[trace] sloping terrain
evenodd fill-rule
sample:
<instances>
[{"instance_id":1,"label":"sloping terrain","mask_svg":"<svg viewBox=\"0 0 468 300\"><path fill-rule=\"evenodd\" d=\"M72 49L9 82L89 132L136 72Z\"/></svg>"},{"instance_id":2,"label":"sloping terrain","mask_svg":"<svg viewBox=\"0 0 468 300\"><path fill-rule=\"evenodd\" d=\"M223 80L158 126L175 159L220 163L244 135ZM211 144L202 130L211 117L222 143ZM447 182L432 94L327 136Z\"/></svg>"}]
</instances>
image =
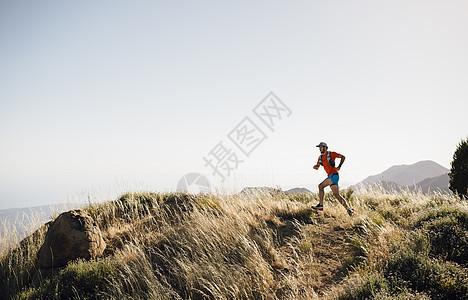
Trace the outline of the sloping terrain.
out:
<instances>
[{"instance_id":1,"label":"sloping terrain","mask_svg":"<svg viewBox=\"0 0 468 300\"><path fill-rule=\"evenodd\" d=\"M89 261L77 260L58 270L38 269L36 254L44 239L47 224L16 246L0 254L0 298L7 299L289 299L465 299L468 293L467 270L468 236L468 206L466 201L452 196L442 195L429 197L419 193L386 194L376 190L367 190L358 195L349 190L341 193L356 210L356 215L350 218L343 208L330 194L326 195L324 212L315 212L309 207L317 201L316 194L292 194L264 192L233 195L129 193L114 201L93 205L85 209L101 228L107 247L102 258Z\"/></svg>"}]
</instances>

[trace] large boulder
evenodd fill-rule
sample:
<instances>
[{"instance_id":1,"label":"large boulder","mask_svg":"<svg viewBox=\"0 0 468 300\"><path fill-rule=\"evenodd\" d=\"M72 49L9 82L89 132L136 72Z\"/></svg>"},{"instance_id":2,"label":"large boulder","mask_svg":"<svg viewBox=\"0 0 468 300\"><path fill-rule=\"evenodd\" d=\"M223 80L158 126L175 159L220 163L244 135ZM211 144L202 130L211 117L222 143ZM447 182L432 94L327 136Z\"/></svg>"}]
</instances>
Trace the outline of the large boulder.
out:
<instances>
[{"instance_id":1,"label":"large boulder","mask_svg":"<svg viewBox=\"0 0 468 300\"><path fill-rule=\"evenodd\" d=\"M44 243L38 251L38 263L40 268L47 268L64 266L70 261L78 258L91 259L101 255L106 247L106 243L104 241L100 230L92 218L88 214L81 210L73 210L65 212L58 216L56 220L52 222L46 235Z\"/></svg>"}]
</instances>

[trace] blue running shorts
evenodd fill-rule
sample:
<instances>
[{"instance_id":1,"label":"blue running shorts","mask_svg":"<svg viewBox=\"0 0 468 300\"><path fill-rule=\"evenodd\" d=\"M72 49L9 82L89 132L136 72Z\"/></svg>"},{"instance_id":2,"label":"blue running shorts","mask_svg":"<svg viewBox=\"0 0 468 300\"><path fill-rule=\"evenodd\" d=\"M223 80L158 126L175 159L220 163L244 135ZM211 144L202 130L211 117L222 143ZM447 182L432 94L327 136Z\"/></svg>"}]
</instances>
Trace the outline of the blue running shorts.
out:
<instances>
[{"instance_id":1,"label":"blue running shorts","mask_svg":"<svg viewBox=\"0 0 468 300\"><path fill-rule=\"evenodd\" d=\"M340 174L335 174L337 173L333 174L332 174L327 177L327 178L332 180L333 184L332 182L332 185L337 185L338 187L339 175Z\"/></svg>"}]
</instances>

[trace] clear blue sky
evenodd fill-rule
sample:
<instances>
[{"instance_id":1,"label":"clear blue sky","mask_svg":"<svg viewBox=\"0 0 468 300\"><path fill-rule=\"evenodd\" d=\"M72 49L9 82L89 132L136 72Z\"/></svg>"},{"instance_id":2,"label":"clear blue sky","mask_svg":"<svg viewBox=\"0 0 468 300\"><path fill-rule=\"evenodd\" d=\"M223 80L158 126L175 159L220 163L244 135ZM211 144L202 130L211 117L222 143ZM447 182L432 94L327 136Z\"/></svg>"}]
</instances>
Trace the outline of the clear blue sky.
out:
<instances>
[{"instance_id":1,"label":"clear blue sky","mask_svg":"<svg viewBox=\"0 0 468 300\"><path fill-rule=\"evenodd\" d=\"M1 1L0 10L0 209L72 201L89 192L97 198L113 197L126 189L174 190L180 177L189 172L203 172L215 186L235 190L247 185L278 185L284 188L300 186L314 190L326 173L311 169L318 157L317 142L327 141L331 149L347 156L340 183L345 187L397 164L409 164L429 158L448 168L457 143L468 134L466 116L468 109L468 5L466 1L137 1ZM275 132L264 131L268 136L221 186L202 160L245 116L252 116L252 110L272 90L293 112L278 123Z\"/></svg>"}]
</instances>

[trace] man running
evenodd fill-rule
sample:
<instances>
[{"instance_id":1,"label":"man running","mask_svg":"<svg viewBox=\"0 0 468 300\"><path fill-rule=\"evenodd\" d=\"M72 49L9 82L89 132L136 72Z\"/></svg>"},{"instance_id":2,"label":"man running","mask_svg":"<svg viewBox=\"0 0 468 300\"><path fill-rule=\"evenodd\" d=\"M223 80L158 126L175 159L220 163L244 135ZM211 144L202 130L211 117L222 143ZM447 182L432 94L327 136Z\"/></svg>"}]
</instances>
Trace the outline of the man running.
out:
<instances>
[{"instance_id":1,"label":"man running","mask_svg":"<svg viewBox=\"0 0 468 300\"><path fill-rule=\"evenodd\" d=\"M345 160L345 156L335 152L328 151L328 147L325 142L321 142L318 146L321 154L320 155L316 165L312 168L318 170L321 164L327 173L328 177L324 181L319 184L319 204L311 208L321 211L323 210L324 190L329 185L334 195L338 200L345 208L350 216L354 215L353 214L353 209L349 208L344 200L339 193L338 180L339 182L339 176L338 172L343 164ZM340 161L339 166L335 167L335 159L340 157Z\"/></svg>"}]
</instances>

